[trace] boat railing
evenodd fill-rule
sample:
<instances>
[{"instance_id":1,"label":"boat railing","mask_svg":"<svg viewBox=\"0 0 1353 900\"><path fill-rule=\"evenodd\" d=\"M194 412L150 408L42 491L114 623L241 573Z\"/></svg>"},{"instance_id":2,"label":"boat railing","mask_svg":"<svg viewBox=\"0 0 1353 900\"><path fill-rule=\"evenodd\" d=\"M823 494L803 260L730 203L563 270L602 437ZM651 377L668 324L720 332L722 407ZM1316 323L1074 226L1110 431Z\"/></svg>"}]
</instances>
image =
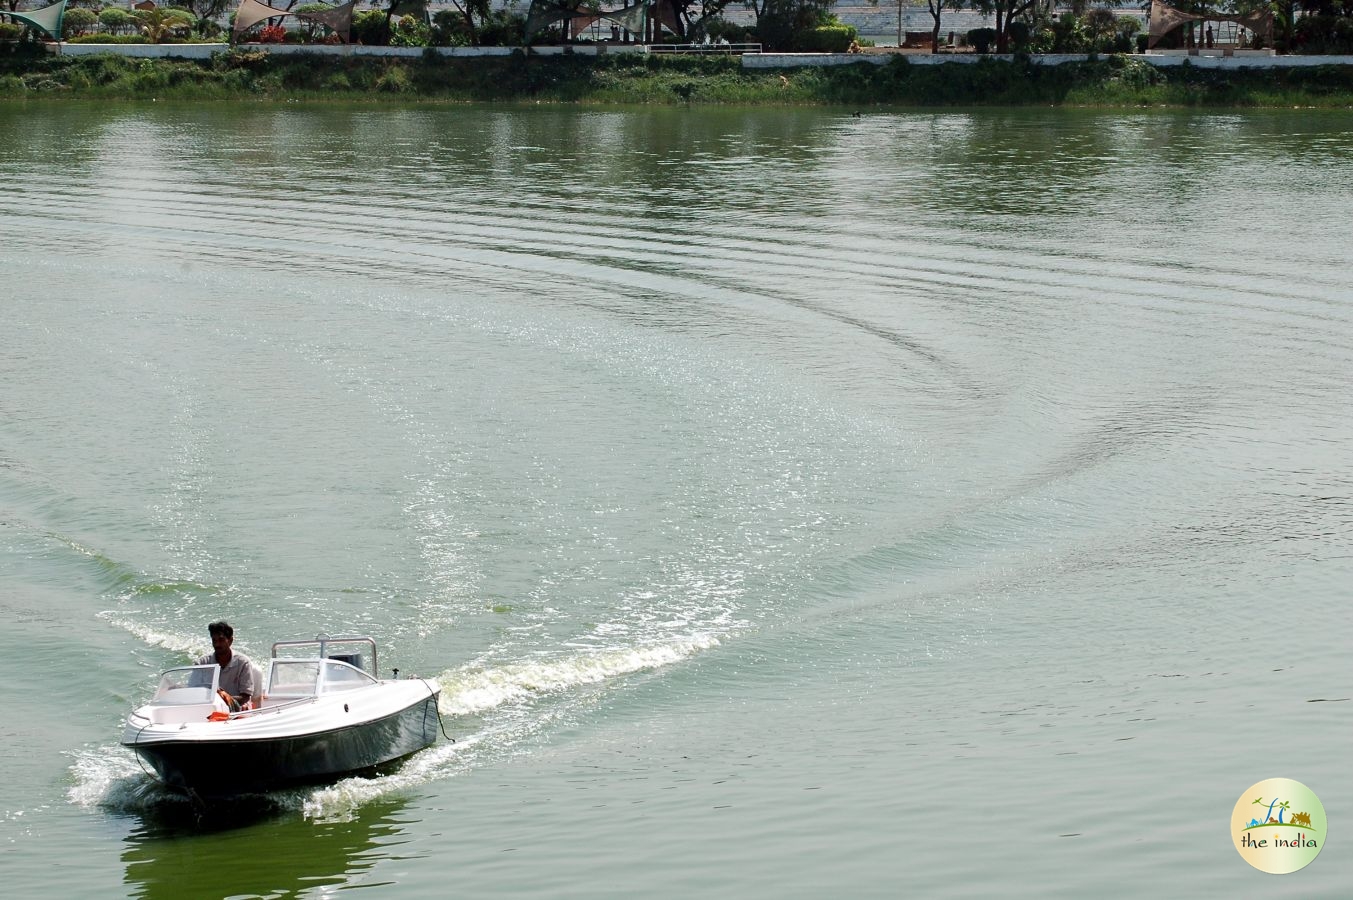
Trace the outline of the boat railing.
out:
<instances>
[{"instance_id":1,"label":"boat railing","mask_svg":"<svg viewBox=\"0 0 1353 900\"><path fill-rule=\"evenodd\" d=\"M317 697L309 696L288 699L278 703L230 713L228 718L232 720L247 717L257 717L267 714L281 711L304 704L316 702Z\"/></svg>"},{"instance_id":2,"label":"boat railing","mask_svg":"<svg viewBox=\"0 0 1353 900\"><path fill-rule=\"evenodd\" d=\"M311 640L278 641L273 643L271 655L274 659L279 658L279 648L317 647L317 655L321 658L333 658L353 664L355 668L365 669L361 662L361 654L334 654L330 652L330 645L359 644L370 649L370 673L379 679L379 670L375 640L368 636L351 636L333 637L322 634Z\"/></svg>"}]
</instances>

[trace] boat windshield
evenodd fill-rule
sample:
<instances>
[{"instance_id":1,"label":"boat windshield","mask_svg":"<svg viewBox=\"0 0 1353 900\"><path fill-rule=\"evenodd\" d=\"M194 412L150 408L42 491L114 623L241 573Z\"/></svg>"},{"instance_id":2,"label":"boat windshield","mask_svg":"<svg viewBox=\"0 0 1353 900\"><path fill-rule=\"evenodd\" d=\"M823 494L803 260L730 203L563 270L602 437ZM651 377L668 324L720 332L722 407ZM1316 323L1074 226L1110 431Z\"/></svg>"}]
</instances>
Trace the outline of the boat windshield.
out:
<instances>
[{"instance_id":1,"label":"boat windshield","mask_svg":"<svg viewBox=\"0 0 1353 900\"><path fill-rule=\"evenodd\" d=\"M271 697L299 697L354 689L377 683L374 678L353 666L337 660L297 660L273 659L267 694Z\"/></svg>"},{"instance_id":2,"label":"boat windshield","mask_svg":"<svg viewBox=\"0 0 1353 900\"><path fill-rule=\"evenodd\" d=\"M317 693L319 673L319 660L284 660L274 659L272 663L267 696L274 697L312 696Z\"/></svg>"},{"instance_id":3,"label":"boat windshield","mask_svg":"<svg viewBox=\"0 0 1353 900\"><path fill-rule=\"evenodd\" d=\"M179 705L211 703L216 691L219 666L213 665L204 665L171 669L162 674L159 685L152 700L153 704L168 705Z\"/></svg>"},{"instance_id":4,"label":"boat windshield","mask_svg":"<svg viewBox=\"0 0 1353 900\"><path fill-rule=\"evenodd\" d=\"M325 661L324 678L324 690L328 692L354 689L377 683L374 678L352 665L330 659Z\"/></svg>"}]
</instances>

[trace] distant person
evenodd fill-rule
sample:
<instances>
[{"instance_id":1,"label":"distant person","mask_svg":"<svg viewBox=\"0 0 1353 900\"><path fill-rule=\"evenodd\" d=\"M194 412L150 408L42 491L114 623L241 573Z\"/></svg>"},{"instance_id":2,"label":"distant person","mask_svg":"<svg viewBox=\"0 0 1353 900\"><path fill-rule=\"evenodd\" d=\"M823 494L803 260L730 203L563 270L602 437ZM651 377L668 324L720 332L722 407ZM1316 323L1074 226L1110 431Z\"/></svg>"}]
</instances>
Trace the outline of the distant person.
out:
<instances>
[{"instance_id":1,"label":"distant person","mask_svg":"<svg viewBox=\"0 0 1353 900\"><path fill-rule=\"evenodd\" d=\"M1205 37L1206 48L1211 49L1214 45L1214 33L1211 25L1210 24L1206 26Z\"/></svg>"},{"instance_id":2,"label":"distant person","mask_svg":"<svg viewBox=\"0 0 1353 900\"><path fill-rule=\"evenodd\" d=\"M197 661L197 665L207 665L216 664L220 666L218 685L220 695L228 704L232 712L250 708L257 708L262 702L262 675L260 669L244 654L233 651L233 627L223 620L209 624L208 629L214 650Z\"/></svg>"}]
</instances>

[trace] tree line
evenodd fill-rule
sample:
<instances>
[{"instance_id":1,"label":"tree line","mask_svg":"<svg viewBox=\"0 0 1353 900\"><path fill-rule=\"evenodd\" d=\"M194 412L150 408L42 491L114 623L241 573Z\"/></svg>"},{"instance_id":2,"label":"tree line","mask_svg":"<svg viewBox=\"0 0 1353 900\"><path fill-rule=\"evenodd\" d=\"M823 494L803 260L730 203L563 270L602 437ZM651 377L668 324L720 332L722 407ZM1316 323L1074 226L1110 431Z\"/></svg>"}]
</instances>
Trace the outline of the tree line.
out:
<instances>
[{"instance_id":1,"label":"tree line","mask_svg":"<svg viewBox=\"0 0 1353 900\"><path fill-rule=\"evenodd\" d=\"M969 31L967 42L980 52L1079 53L1131 52L1144 46L1140 17L1118 14L1124 7L1149 8L1138 0L1074 0L1059 7L1049 0L923 0L932 22L931 51L939 52L945 12L972 11L987 17L995 26ZM856 29L841 23L834 14L835 0L654 0L665 6L663 20L677 25L676 39L683 42L716 41L759 43L767 51L842 51L857 43ZM431 14L422 0L373 0L373 6L356 14L353 21L351 40L365 44L417 46L517 46L526 43L558 43L568 38L557 24L540 34L526 34L525 0L516 7L494 9L491 0L455 0ZM1269 9L1274 15L1273 45L1281 52L1353 54L1353 0L1172 0L1171 6L1196 15L1231 16ZM178 0L154 15L87 0L70 0L62 35L69 39L95 32L123 39L169 40L218 38L223 20L229 23L238 0ZM322 25L283 26L265 23L251 39L281 42L337 41ZM554 8L569 15L589 15L623 5L624 0L550 0ZM330 8L313 0L273 0L269 5L294 13ZM1193 22L1165 44L1202 41L1202 22L1195 39ZM724 13L740 7L752 12L752 24L743 26L730 21ZM8 10L46 6L45 0L0 0ZM13 38L20 26L0 24L0 38ZM1247 46L1264 47L1263 35L1247 34ZM875 5L890 5L889 0L868 0Z\"/></svg>"}]
</instances>

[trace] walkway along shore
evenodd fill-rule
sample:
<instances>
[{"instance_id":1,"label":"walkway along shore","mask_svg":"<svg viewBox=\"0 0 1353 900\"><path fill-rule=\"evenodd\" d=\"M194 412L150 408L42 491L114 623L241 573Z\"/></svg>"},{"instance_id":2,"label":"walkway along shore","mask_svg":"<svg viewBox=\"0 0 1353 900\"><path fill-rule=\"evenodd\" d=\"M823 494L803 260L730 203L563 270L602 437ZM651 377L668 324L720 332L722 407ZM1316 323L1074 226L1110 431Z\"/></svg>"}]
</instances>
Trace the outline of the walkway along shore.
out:
<instances>
[{"instance_id":1,"label":"walkway along shore","mask_svg":"<svg viewBox=\"0 0 1353 900\"><path fill-rule=\"evenodd\" d=\"M449 58L504 57L525 51L529 56L595 56L626 53L648 54L648 47L641 45L548 46L527 48L507 47L402 47L351 45L242 44L236 48L274 55L295 55L353 57L418 58L429 52ZM1130 58L1158 67L1177 67L1185 64L1206 69L1275 69L1318 66L1353 66L1353 55L1272 55L1265 51L1241 52L1234 56L1191 54L1182 51L1134 54ZM167 58L204 60L230 49L229 44L112 44L65 43L47 45L51 53L68 56L112 54L135 58ZM743 69L773 69L814 68L860 64L886 65L896 54L888 52L870 52L855 54L806 53L748 53L740 56ZM1013 54L946 54L908 53L905 59L913 65L975 64L985 60L1015 61ZM1028 57L1035 65L1053 66L1087 61L1098 57L1086 54L1035 54Z\"/></svg>"}]
</instances>

